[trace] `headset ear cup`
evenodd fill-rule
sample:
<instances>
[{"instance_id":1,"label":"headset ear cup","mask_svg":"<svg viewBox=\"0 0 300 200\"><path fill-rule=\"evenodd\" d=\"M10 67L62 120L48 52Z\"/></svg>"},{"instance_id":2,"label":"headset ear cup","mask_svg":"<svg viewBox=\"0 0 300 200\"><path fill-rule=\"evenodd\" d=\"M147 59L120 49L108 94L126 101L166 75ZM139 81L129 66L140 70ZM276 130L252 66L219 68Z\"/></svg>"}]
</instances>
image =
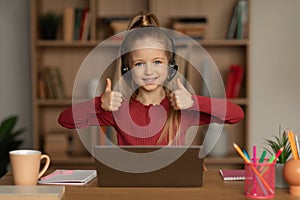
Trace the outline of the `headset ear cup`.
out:
<instances>
[{"instance_id":1,"label":"headset ear cup","mask_svg":"<svg viewBox=\"0 0 300 200\"><path fill-rule=\"evenodd\" d=\"M176 74L178 69L178 65L177 65L175 60L173 60L170 62L169 69L169 74L168 81L170 81L174 78Z\"/></svg>"},{"instance_id":2,"label":"headset ear cup","mask_svg":"<svg viewBox=\"0 0 300 200\"><path fill-rule=\"evenodd\" d=\"M121 67L121 71L122 75L125 75L129 70L128 66L127 66L124 64L122 64Z\"/></svg>"}]
</instances>

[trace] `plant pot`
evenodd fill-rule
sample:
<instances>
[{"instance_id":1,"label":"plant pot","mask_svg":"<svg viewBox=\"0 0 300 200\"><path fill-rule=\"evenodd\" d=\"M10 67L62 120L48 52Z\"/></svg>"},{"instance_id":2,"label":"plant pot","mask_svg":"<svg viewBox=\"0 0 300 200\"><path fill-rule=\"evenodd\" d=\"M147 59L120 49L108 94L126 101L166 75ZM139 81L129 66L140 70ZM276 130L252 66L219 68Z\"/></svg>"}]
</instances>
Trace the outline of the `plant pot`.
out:
<instances>
[{"instance_id":1,"label":"plant pot","mask_svg":"<svg viewBox=\"0 0 300 200\"><path fill-rule=\"evenodd\" d=\"M289 192L291 195L300 196L300 160L298 159L289 159L284 166L283 170L283 174L286 181L289 185Z\"/></svg>"},{"instance_id":2,"label":"plant pot","mask_svg":"<svg viewBox=\"0 0 300 200\"><path fill-rule=\"evenodd\" d=\"M276 163L275 168L275 187L278 188L288 188L289 186L286 182L283 175L283 169L285 165L285 163Z\"/></svg>"},{"instance_id":3,"label":"plant pot","mask_svg":"<svg viewBox=\"0 0 300 200\"><path fill-rule=\"evenodd\" d=\"M9 163L9 159L4 156L6 158L1 158L0 161L0 178L6 174L7 172L7 167Z\"/></svg>"}]
</instances>

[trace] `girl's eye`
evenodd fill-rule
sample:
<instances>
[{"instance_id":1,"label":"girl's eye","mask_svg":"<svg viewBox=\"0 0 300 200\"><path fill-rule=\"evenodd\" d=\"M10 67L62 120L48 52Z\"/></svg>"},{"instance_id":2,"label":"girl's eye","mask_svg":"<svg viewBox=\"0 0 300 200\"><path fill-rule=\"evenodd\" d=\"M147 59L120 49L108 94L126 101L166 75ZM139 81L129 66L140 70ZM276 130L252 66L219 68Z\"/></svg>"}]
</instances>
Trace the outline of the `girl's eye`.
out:
<instances>
[{"instance_id":1,"label":"girl's eye","mask_svg":"<svg viewBox=\"0 0 300 200\"><path fill-rule=\"evenodd\" d=\"M135 63L134 66L137 67L143 67L144 65L144 63L138 62L139 63Z\"/></svg>"},{"instance_id":2,"label":"girl's eye","mask_svg":"<svg viewBox=\"0 0 300 200\"><path fill-rule=\"evenodd\" d=\"M162 62L158 60L156 61L154 61L155 66L156 65L160 65Z\"/></svg>"}]
</instances>

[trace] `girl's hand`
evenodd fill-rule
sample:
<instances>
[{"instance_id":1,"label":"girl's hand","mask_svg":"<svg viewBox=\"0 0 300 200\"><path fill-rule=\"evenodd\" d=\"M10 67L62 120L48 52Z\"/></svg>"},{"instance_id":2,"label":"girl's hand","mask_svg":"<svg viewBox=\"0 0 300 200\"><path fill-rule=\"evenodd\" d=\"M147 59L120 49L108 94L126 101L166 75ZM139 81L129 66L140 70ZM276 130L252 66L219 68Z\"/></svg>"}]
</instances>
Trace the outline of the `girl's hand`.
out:
<instances>
[{"instance_id":1,"label":"girl's hand","mask_svg":"<svg viewBox=\"0 0 300 200\"><path fill-rule=\"evenodd\" d=\"M106 80L106 87L104 93L101 98L102 103L101 107L106 111L117 111L121 105L122 101L122 95L121 93L116 91L112 91L111 81L108 77Z\"/></svg>"},{"instance_id":2,"label":"girl's hand","mask_svg":"<svg viewBox=\"0 0 300 200\"><path fill-rule=\"evenodd\" d=\"M171 105L174 109L175 110L182 110L186 109L191 108L194 103L192 96L187 90L181 82L179 78L176 81L178 88L178 89L172 92L169 97L171 104Z\"/></svg>"}]
</instances>

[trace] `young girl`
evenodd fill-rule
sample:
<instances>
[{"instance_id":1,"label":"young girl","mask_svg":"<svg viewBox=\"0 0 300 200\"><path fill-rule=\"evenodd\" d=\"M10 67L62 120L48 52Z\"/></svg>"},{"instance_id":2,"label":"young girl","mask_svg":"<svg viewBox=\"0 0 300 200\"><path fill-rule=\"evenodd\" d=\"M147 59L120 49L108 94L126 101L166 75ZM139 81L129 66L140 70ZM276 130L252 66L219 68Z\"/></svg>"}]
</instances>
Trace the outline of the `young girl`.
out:
<instances>
[{"instance_id":1,"label":"young girl","mask_svg":"<svg viewBox=\"0 0 300 200\"><path fill-rule=\"evenodd\" d=\"M191 94L182 83L179 78L173 79L178 68L175 61L175 50L173 41L166 31L160 28L157 18L151 14L142 14L133 18L129 26L129 32L124 39L121 48L121 70L123 75L121 79L125 82L127 89L119 91L113 90L111 80L107 77L105 91L100 96L88 101L76 104L68 108L61 113L59 117L59 123L66 128L84 128L90 126L113 126L117 134L118 145L184 145L186 130L192 126L213 123L226 123L231 124L239 122L244 116L242 109L238 106L224 99L215 99ZM170 89L171 83L175 83L175 89Z\"/></svg>"}]
</instances>

